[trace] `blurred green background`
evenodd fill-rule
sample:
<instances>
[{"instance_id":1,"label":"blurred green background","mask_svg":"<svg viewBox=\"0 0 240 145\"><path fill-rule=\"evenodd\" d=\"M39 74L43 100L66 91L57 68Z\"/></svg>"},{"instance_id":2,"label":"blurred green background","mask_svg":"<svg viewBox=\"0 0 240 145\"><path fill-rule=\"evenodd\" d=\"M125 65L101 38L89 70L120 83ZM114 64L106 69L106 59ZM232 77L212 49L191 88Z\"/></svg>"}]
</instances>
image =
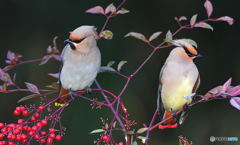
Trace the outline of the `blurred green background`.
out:
<instances>
[{"instance_id":1,"label":"blurred green background","mask_svg":"<svg viewBox=\"0 0 240 145\"><path fill-rule=\"evenodd\" d=\"M84 13L85 10L96 5L106 6L113 2L117 4L121 1L119 0L25 0L0 0L0 7L1 24L0 31L0 60L1 69L5 64L4 60L7 52L9 50L22 54L25 59L39 58L46 54L46 49L52 42L53 36L59 36L58 43L61 49L64 45L62 41L68 37L68 32L81 25L87 24L96 26L100 29L104 21L104 17L99 15L93 15ZM203 6L204 0L150 0L146 1L134 0L129 0L125 6L132 13L116 17L111 21L107 28L113 31L115 35L112 41L102 40L98 43L102 53L102 64L105 65L108 61L113 60L118 61L127 59L128 63L122 70L124 74L128 74L134 71L136 68L146 57L150 53L151 49L141 42L132 38L122 38L125 34L131 31L141 32L148 36L157 31L161 31L165 32L169 29L176 30L177 26L174 20L175 16L185 16L190 17L197 12L200 19L206 18L206 14ZM199 46L199 51L205 56L196 62L201 74L201 84L198 93L203 94L212 88L225 82L229 77L233 77L234 86L240 83L240 54L239 38L240 26L238 21L240 12L238 0L212 0L214 7L213 17L218 17L226 15L231 16L236 20L233 26L230 27L227 23L223 22L211 23L214 28L214 32L203 29L188 30L180 33L176 38L191 38L197 42ZM185 123L177 129L159 130L154 130L151 135L150 145L169 145L178 144L178 136L182 135L193 141L195 145L212 145L239 144L239 142L218 142L212 143L208 140L210 136L229 137L240 137L239 128L240 116L240 112L230 106L227 100L220 100L194 106L189 115ZM141 128L143 123L149 123L150 120L156 107L156 95L158 84L158 74L163 64L171 49L167 48L159 51L146 65L142 71L133 79L124 95L124 100L131 116L130 118L137 121L137 128ZM68 145L91 145L98 136L89 134L89 132L101 126L100 117L111 119L112 116L110 111L106 109L96 110L91 108L88 102L79 99L66 109L62 117L63 125L67 127L67 130L63 140L57 144ZM23 82L30 82L36 84L41 88L55 80L46 75L50 72L54 73L58 71L58 63L52 60L47 65L39 66L36 63L22 66L13 70L17 72L17 82L24 88ZM17 120L11 113L17 105L16 101L27 94L23 93L16 93L0 96L0 121L7 122L11 122ZM105 89L118 93L122 87L124 81L120 78L111 74L100 74L97 78ZM36 103L40 100L36 99L25 103ZM164 35L155 42L160 42Z\"/></svg>"}]
</instances>

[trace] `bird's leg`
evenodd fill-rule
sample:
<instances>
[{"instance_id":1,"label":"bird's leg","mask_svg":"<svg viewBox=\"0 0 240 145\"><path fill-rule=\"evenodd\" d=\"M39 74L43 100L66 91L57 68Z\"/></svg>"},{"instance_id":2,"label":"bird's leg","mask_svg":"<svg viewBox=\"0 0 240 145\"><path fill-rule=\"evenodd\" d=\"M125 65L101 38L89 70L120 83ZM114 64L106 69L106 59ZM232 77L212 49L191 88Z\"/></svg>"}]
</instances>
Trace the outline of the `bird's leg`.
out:
<instances>
[{"instance_id":1,"label":"bird's leg","mask_svg":"<svg viewBox=\"0 0 240 145\"><path fill-rule=\"evenodd\" d=\"M87 92L85 93L90 94L94 91L89 87L87 87L86 90Z\"/></svg>"},{"instance_id":2,"label":"bird's leg","mask_svg":"<svg viewBox=\"0 0 240 145\"><path fill-rule=\"evenodd\" d=\"M73 92L70 88L69 92L71 99L74 100L75 98L73 94Z\"/></svg>"}]
</instances>

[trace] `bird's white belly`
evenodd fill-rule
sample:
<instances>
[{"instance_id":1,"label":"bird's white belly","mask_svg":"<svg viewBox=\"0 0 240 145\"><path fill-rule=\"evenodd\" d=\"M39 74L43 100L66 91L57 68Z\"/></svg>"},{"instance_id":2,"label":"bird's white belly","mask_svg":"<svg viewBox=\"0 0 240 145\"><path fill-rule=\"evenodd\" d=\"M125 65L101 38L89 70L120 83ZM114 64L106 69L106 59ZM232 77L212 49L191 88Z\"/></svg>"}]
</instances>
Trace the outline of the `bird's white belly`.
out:
<instances>
[{"instance_id":1,"label":"bird's white belly","mask_svg":"<svg viewBox=\"0 0 240 145\"><path fill-rule=\"evenodd\" d=\"M65 64L62 69L60 77L61 83L63 88L75 91L78 90L82 90L88 87L90 87L94 80L98 72L98 68L97 64L81 64L75 65L69 64Z\"/></svg>"}]
</instances>

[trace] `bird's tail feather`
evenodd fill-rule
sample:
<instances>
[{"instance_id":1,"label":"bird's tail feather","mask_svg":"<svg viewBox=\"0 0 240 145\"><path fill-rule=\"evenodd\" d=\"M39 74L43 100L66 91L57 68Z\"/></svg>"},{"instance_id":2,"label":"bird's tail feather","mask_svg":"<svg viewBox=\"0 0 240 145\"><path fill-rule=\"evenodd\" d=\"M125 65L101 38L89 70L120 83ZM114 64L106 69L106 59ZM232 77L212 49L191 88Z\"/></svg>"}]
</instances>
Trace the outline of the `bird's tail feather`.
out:
<instances>
[{"instance_id":1,"label":"bird's tail feather","mask_svg":"<svg viewBox=\"0 0 240 145\"><path fill-rule=\"evenodd\" d=\"M178 125L175 120L173 116L172 117L172 112L167 110L166 109L162 120L166 120L165 121L163 124L159 125L159 129L174 128L176 128Z\"/></svg>"},{"instance_id":2,"label":"bird's tail feather","mask_svg":"<svg viewBox=\"0 0 240 145\"><path fill-rule=\"evenodd\" d=\"M66 105L64 103L67 98L69 98L69 91L63 88L61 88L60 91L59 95L59 99L56 101L54 105L57 106L61 106Z\"/></svg>"}]
</instances>

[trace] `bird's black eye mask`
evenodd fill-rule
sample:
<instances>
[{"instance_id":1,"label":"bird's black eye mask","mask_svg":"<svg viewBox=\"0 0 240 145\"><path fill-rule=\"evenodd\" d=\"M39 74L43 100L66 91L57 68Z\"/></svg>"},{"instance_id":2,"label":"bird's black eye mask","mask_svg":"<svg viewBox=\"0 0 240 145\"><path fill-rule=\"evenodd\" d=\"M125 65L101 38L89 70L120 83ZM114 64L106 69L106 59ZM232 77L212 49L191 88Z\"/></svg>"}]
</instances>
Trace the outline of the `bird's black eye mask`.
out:
<instances>
[{"instance_id":1,"label":"bird's black eye mask","mask_svg":"<svg viewBox=\"0 0 240 145\"><path fill-rule=\"evenodd\" d=\"M70 45L71 49L74 50L77 48L75 47L74 43L81 43L85 38L82 39L73 41L70 39L65 40L64 42Z\"/></svg>"},{"instance_id":2,"label":"bird's black eye mask","mask_svg":"<svg viewBox=\"0 0 240 145\"><path fill-rule=\"evenodd\" d=\"M186 53L189 57L196 57L197 55L192 54L184 45L183 47Z\"/></svg>"},{"instance_id":3,"label":"bird's black eye mask","mask_svg":"<svg viewBox=\"0 0 240 145\"><path fill-rule=\"evenodd\" d=\"M83 39L72 41L71 39L69 40L75 43L80 43L86 38L81 38Z\"/></svg>"}]
</instances>

